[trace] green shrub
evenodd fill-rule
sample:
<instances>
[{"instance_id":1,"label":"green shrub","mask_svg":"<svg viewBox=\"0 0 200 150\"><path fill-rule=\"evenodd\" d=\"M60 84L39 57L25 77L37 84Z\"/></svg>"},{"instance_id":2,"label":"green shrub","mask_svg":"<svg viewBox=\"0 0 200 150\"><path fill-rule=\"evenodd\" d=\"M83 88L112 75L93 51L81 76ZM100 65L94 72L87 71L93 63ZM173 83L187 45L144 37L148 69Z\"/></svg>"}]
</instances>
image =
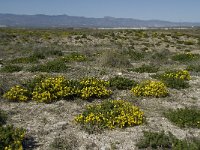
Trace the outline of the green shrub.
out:
<instances>
[{"instance_id":1,"label":"green shrub","mask_svg":"<svg viewBox=\"0 0 200 150\"><path fill-rule=\"evenodd\" d=\"M80 92L75 88L70 86L69 87L70 81L61 76L57 76L59 77L52 77L46 78L42 80L38 83L36 85L34 89L33 88L32 96L32 100L39 102L51 103L53 101L58 100L62 98L68 98Z\"/></svg>"},{"instance_id":2,"label":"green shrub","mask_svg":"<svg viewBox=\"0 0 200 150\"><path fill-rule=\"evenodd\" d=\"M47 55L54 56L63 56L63 52L60 50L47 50L46 52L45 50L45 55L46 55L49 56Z\"/></svg>"},{"instance_id":3,"label":"green shrub","mask_svg":"<svg viewBox=\"0 0 200 150\"><path fill-rule=\"evenodd\" d=\"M200 57L200 55L199 54L187 53L179 53L181 54L177 54L173 56L172 55L172 60L182 62L188 62L199 59Z\"/></svg>"},{"instance_id":4,"label":"green shrub","mask_svg":"<svg viewBox=\"0 0 200 150\"><path fill-rule=\"evenodd\" d=\"M115 89L124 90L131 89L131 87L135 86L137 84L134 80L130 80L130 79L118 76L117 76L113 78L112 77L109 81L110 83L110 87L114 88Z\"/></svg>"},{"instance_id":5,"label":"green shrub","mask_svg":"<svg viewBox=\"0 0 200 150\"><path fill-rule=\"evenodd\" d=\"M81 124L86 130L87 128L89 132L98 131L99 131L106 128L111 129L118 128L116 127L122 128L126 127L139 125L143 123L144 119L143 112L139 110L139 108L135 106L134 106L130 103L123 100L106 100L99 104L96 104L88 105L83 113L77 116L75 119L76 122Z\"/></svg>"},{"instance_id":6,"label":"green shrub","mask_svg":"<svg viewBox=\"0 0 200 150\"><path fill-rule=\"evenodd\" d=\"M132 61L133 60L138 61L143 59L145 56L146 55L142 52L140 52L132 50L126 50L128 51L124 51L123 54L124 55L128 55Z\"/></svg>"},{"instance_id":7,"label":"green shrub","mask_svg":"<svg viewBox=\"0 0 200 150\"><path fill-rule=\"evenodd\" d=\"M192 139L187 141L185 140L180 140L176 138L173 134L169 132L168 135L164 133L164 131L160 132L162 133L156 132L145 132L144 130L144 138L140 139L138 143L135 145L140 149L165 149L180 150L184 149L185 150L190 150L188 149L195 150L199 150L200 148L200 141L196 139Z\"/></svg>"},{"instance_id":8,"label":"green shrub","mask_svg":"<svg viewBox=\"0 0 200 150\"><path fill-rule=\"evenodd\" d=\"M153 53L151 57L152 61L158 62L159 60L159 63L162 62L160 63L165 62L166 62L171 54L172 53L168 50L164 49L165 50L162 50L158 52Z\"/></svg>"},{"instance_id":9,"label":"green shrub","mask_svg":"<svg viewBox=\"0 0 200 150\"><path fill-rule=\"evenodd\" d=\"M186 69L189 71L198 72L200 72L200 65L189 65L189 67L188 65Z\"/></svg>"},{"instance_id":10,"label":"green shrub","mask_svg":"<svg viewBox=\"0 0 200 150\"><path fill-rule=\"evenodd\" d=\"M29 69L28 70L28 71L35 72L66 72L69 68L69 67L65 65L65 63L61 60L52 60L54 61L50 61L45 64L41 65L33 66Z\"/></svg>"},{"instance_id":11,"label":"green shrub","mask_svg":"<svg viewBox=\"0 0 200 150\"><path fill-rule=\"evenodd\" d=\"M170 121L174 123L180 127L185 127L200 128L200 113L198 109L188 108L180 108L182 109L172 110L167 111L169 112L164 113L165 117L169 119Z\"/></svg>"},{"instance_id":12,"label":"green shrub","mask_svg":"<svg viewBox=\"0 0 200 150\"><path fill-rule=\"evenodd\" d=\"M164 83L160 81L156 81L148 80L146 81L144 81L131 89L131 90L135 96L139 96L152 97L166 97L168 95L168 91Z\"/></svg>"},{"instance_id":13,"label":"green shrub","mask_svg":"<svg viewBox=\"0 0 200 150\"><path fill-rule=\"evenodd\" d=\"M35 51L34 52L30 57L36 59L45 59L45 54L43 52L39 52Z\"/></svg>"},{"instance_id":14,"label":"green shrub","mask_svg":"<svg viewBox=\"0 0 200 150\"><path fill-rule=\"evenodd\" d=\"M0 109L0 126L1 126L5 124L7 119L7 115L4 111Z\"/></svg>"},{"instance_id":15,"label":"green shrub","mask_svg":"<svg viewBox=\"0 0 200 150\"><path fill-rule=\"evenodd\" d=\"M17 72L21 71L23 68L23 67L15 65L7 65L3 66L0 70L2 72L10 73Z\"/></svg>"},{"instance_id":16,"label":"green shrub","mask_svg":"<svg viewBox=\"0 0 200 150\"><path fill-rule=\"evenodd\" d=\"M22 143L24 139L25 135L25 130L21 128L15 128L12 126L5 126L7 127L0 126L0 149L3 150L23 150L23 146Z\"/></svg>"},{"instance_id":17,"label":"green shrub","mask_svg":"<svg viewBox=\"0 0 200 150\"><path fill-rule=\"evenodd\" d=\"M158 71L159 69L160 68L153 65L147 65L143 64L142 66L137 68L131 69L128 70L131 71L142 73L146 72L149 73L154 73Z\"/></svg>"},{"instance_id":18,"label":"green shrub","mask_svg":"<svg viewBox=\"0 0 200 150\"><path fill-rule=\"evenodd\" d=\"M108 90L107 87L109 86L109 82L107 81L102 80L94 78L94 77L90 78L85 78L80 81L80 86L82 87L80 91L80 94L81 98L85 99L94 98L98 98L107 97L112 94L111 90Z\"/></svg>"},{"instance_id":19,"label":"green shrub","mask_svg":"<svg viewBox=\"0 0 200 150\"><path fill-rule=\"evenodd\" d=\"M19 85L17 85L13 87L9 90L3 95L4 98L9 100L12 101L27 101L29 99L30 95L29 91L23 87Z\"/></svg>"}]
</instances>

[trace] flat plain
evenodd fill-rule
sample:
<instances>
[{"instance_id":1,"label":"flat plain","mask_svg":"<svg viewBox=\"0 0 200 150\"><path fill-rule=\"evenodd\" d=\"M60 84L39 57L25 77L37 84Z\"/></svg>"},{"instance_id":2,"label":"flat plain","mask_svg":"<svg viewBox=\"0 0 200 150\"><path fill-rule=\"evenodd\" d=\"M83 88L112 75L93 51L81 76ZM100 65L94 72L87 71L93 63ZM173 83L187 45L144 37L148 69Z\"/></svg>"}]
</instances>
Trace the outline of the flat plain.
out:
<instances>
[{"instance_id":1,"label":"flat plain","mask_svg":"<svg viewBox=\"0 0 200 150\"><path fill-rule=\"evenodd\" d=\"M26 130L25 138L23 142L24 149L42 150L53 149L92 149L98 149L107 150L111 149L128 150L143 148L137 144L144 136L144 131L149 132L164 133L167 135L171 133L179 140L191 141L192 138L200 139L200 62L200 29L196 28L186 29L153 29L143 30L123 29L119 30L87 29L26 29L0 28L0 109L7 113L8 117L5 126L11 124L18 128L22 128ZM84 78L93 78L109 82L107 89L113 92L103 97L94 95L89 98L83 96L61 97L46 103L36 101L29 93L28 100L24 102L15 98L10 100L4 96L13 86L18 85L31 91L31 85L26 83L29 83L39 76L43 78L48 77L56 77L61 76L69 80L78 81ZM144 121L140 125L117 127L113 129L106 128L99 131L92 128L85 128L75 121L75 117L83 112L88 104L99 104L109 99L112 100L124 100L138 107L144 114ZM168 94L164 96L143 94L135 94L132 89L145 81L160 81L166 85ZM195 115L189 112L184 115L190 119L182 121L180 117L176 118L174 122L170 120L179 114L168 114L171 112L184 109L196 110ZM162 144L154 145L146 145L150 149L164 149ZM177 80L179 72L186 72L188 78ZM167 79L160 76L172 73L176 77ZM200 148L196 145L192 144L196 149ZM172 149L169 145L166 149ZM138 83L131 85L130 82Z\"/></svg>"}]
</instances>

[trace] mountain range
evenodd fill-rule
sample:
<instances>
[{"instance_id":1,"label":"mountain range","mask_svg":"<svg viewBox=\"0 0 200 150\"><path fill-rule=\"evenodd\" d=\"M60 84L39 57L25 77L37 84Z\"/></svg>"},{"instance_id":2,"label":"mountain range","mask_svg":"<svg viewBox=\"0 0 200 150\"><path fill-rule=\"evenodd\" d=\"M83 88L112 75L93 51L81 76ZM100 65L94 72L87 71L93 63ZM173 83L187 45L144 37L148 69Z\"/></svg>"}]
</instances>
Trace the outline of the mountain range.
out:
<instances>
[{"instance_id":1,"label":"mountain range","mask_svg":"<svg viewBox=\"0 0 200 150\"><path fill-rule=\"evenodd\" d=\"M96 18L89 18L76 16L60 15L46 15L42 14L32 15L26 15L6 14L0 14L0 27L34 27L39 28L48 27L59 27L63 28L67 27L67 28L71 27L76 28L131 28L152 27L185 27L200 26L200 23L190 22L173 22L158 20L143 20L128 18L116 18L112 17Z\"/></svg>"}]
</instances>

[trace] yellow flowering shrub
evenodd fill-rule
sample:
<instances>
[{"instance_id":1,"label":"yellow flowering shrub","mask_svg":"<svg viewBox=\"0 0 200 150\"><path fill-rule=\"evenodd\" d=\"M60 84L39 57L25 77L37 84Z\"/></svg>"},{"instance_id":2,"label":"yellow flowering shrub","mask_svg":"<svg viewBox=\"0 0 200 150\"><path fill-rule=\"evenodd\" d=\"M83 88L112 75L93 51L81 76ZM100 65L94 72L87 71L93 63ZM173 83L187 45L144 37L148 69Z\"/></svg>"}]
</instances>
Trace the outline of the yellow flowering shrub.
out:
<instances>
[{"instance_id":1,"label":"yellow flowering shrub","mask_svg":"<svg viewBox=\"0 0 200 150\"><path fill-rule=\"evenodd\" d=\"M167 72L162 75L164 79L165 78L170 78L177 79L186 80L190 80L191 78L190 73L186 70L178 70L176 71L171 71Z\"/></svg>"},{"instance_id":2,"label":"yellow flowering shrub","mask_svg":"<svg viewBox=\"0 0 200 150\"><path fill-rule=\"evenodd\" d=\"M92 127L92 130L99 129L105 129L103 128L113 129L118 127L120 128L134 126L142 124L144 121L144 113L137 107L133 105L129 102L127 102L123 100L106 100L99 104L92 104L87 106L85 111L81 114L75 117L75 121L80 124L87 129L87 127Z\"/></svg>"},{"instance_id":3,"label":"yellow flowering shrub","mask_svg":"<svg viewBox=\"0 0 200 150\"><path fill-rule=\"evenodd\" d=\"M14 101L27 101L29 97L29 93L28 90L23 87L19 85L17 85L13 87L4 94L3 97L9 100Z\"/></svg>"},{"instance_id":4,"label":"yellow flowering shrub","mask_svg":"<svg viewBox=\"0 0 200 150\"><path fill-rule=\"evenodd\" d=\"M16 128L11 125L7 126L4 127L2 125L0 128L0 149L3 150L23 150L23 145L22 143L25 137L25 133L26 133L24 129L20 128Z\"/></svg>"},{"instance_id":5,"label":"yellow flowering shrub","mask_svg":"<svg viewBox=\"0 0 200 150\"><path fill-rule=\"evenodd\" d=\"M159 81L156 81L149 80L145 81L132 88L131 90L135 96L143 96L150 97L148 96L153 97L164 97L168 95L168 91L167 88L163 82Z\"/></svg>"},{"instance_id":6,"label":"yellow flowering shrub","mask_svg":"<svg viewBox=\"0 0 200 150\"><path fill-rule=\"evenodd\" d=\"M107 81L102 80L94 78L94 77L90 78L85 78L80 81L80 86L83 88L80 90L80 94L81 98L86 99L88 99L94 97L100 98L109 96L112 93L110 89L109 91L107 88L109 86L109 82Z\"/></svg>"},{"instance_id":7,"label":"yellow flowering shrub","mask_svg":"<svg viewBox=\"0 0 200 150\"><path fill-rule=\"evenodd\" d=\"M11 88L8 92L4 94L4 98L15 101L27 101L29 97L33 100L39 102L51 103L53 101L58 100L62 98L72 98L76 96L78 96L82 98L82 99L97 98L104 98L112 94L111 90L110 90L106 88L110 85L108 81L106 81L94 78L85 78L80 81L74 80L68 80L64 77L63 76L51 77L41 77L39 76L28 82L23 85L27 88L24 88L18 85Z\"/></svg>"},{"instance_id":8,"label":"yellow flowering shrub","mask_svg":"<svg viewBox=\"0 0 200 150\"><path fill-rule=\"evenodd\" d=\"M191 79L190 73L186 70L177 70L173 71L166 71L165 73L161 74L154 75L154 77L162 81L166 84L167 87L178 89L182 89L187 88L189 87L189 83L187 81Z\"/></svg>"},{"instance_id":9,"label":"yellow flowering shrub","mask_svg":"<svg viewBox=\"0 0 200 150\"><path fill-rule=\"evenodd\" d=\"M57 100L61 98L65 97L65 98L73 95L79 92L78 91L76 88L69 86L68 85L70 81L65 79L63 76L59 76L57 77L50 77L40 81L41 82L37 83L32 93L32 100L34 100L38 102L42 102L49 103L55 100Z\"/></svg>"}]
</instances>

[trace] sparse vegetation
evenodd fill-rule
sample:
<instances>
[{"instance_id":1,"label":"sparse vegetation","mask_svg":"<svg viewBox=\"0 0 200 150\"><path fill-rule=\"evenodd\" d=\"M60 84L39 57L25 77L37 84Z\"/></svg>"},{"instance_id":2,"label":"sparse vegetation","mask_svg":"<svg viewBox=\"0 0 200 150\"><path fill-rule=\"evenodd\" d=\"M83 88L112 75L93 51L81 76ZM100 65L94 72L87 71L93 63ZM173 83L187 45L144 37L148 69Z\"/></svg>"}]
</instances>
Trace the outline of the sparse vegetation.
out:
<instances>
[{"instance_id":1,"label":"sparse vegetation","mask_svg":"<svg viewBox=\"0 0 200 150\"><path fill-rule=\"evenodd\" d=\"M21 149L21 142L24 149L137 149L135 143L137 142L142 130L148 131L154 129L156 134L148 134L148 138L145 142L141 142L145 149L199 149L198 139L194 140L197 136L199 132L199 88L200 83L199 68L199 62L200 58L199 49L200 30L196 28L186 29L170 29L166 30L160 29L145 30L123 29L70 29L58 29L54 28L50 29L30 29L0 28L0 47L1 51L0 60L0 110L0 123L5 134L2 136L13 142L10 132L17 139L19 134L15 136L16 130L22 127L28 131L26 136L19 140L18 145ZM183 135L187 135L185 139L181 140L176 139ZM167 133L166 126L168 131L170 130L177 138ZM4 110L8 116L8 121L4 115ZM86 132L80 130L82 128L89 132L91 135ZM187 106L187 110L178 110ZM163 116L163 109L168 110ZM175 125L169 125L170 120ZM11 123L15 127L8 127ZM145 121L143 112L145 112L146 119ZM186 128L183 133L182 128ZM159 134L160 130L165 130ZM115 100L106 100L109 98ZM112 132L108 129L114 129ZM7 135L6 130L10 133ZM195 110L192 106L196 106ZM169 121L165 121L167 117Z\"/></svg>"}]
</instances>

